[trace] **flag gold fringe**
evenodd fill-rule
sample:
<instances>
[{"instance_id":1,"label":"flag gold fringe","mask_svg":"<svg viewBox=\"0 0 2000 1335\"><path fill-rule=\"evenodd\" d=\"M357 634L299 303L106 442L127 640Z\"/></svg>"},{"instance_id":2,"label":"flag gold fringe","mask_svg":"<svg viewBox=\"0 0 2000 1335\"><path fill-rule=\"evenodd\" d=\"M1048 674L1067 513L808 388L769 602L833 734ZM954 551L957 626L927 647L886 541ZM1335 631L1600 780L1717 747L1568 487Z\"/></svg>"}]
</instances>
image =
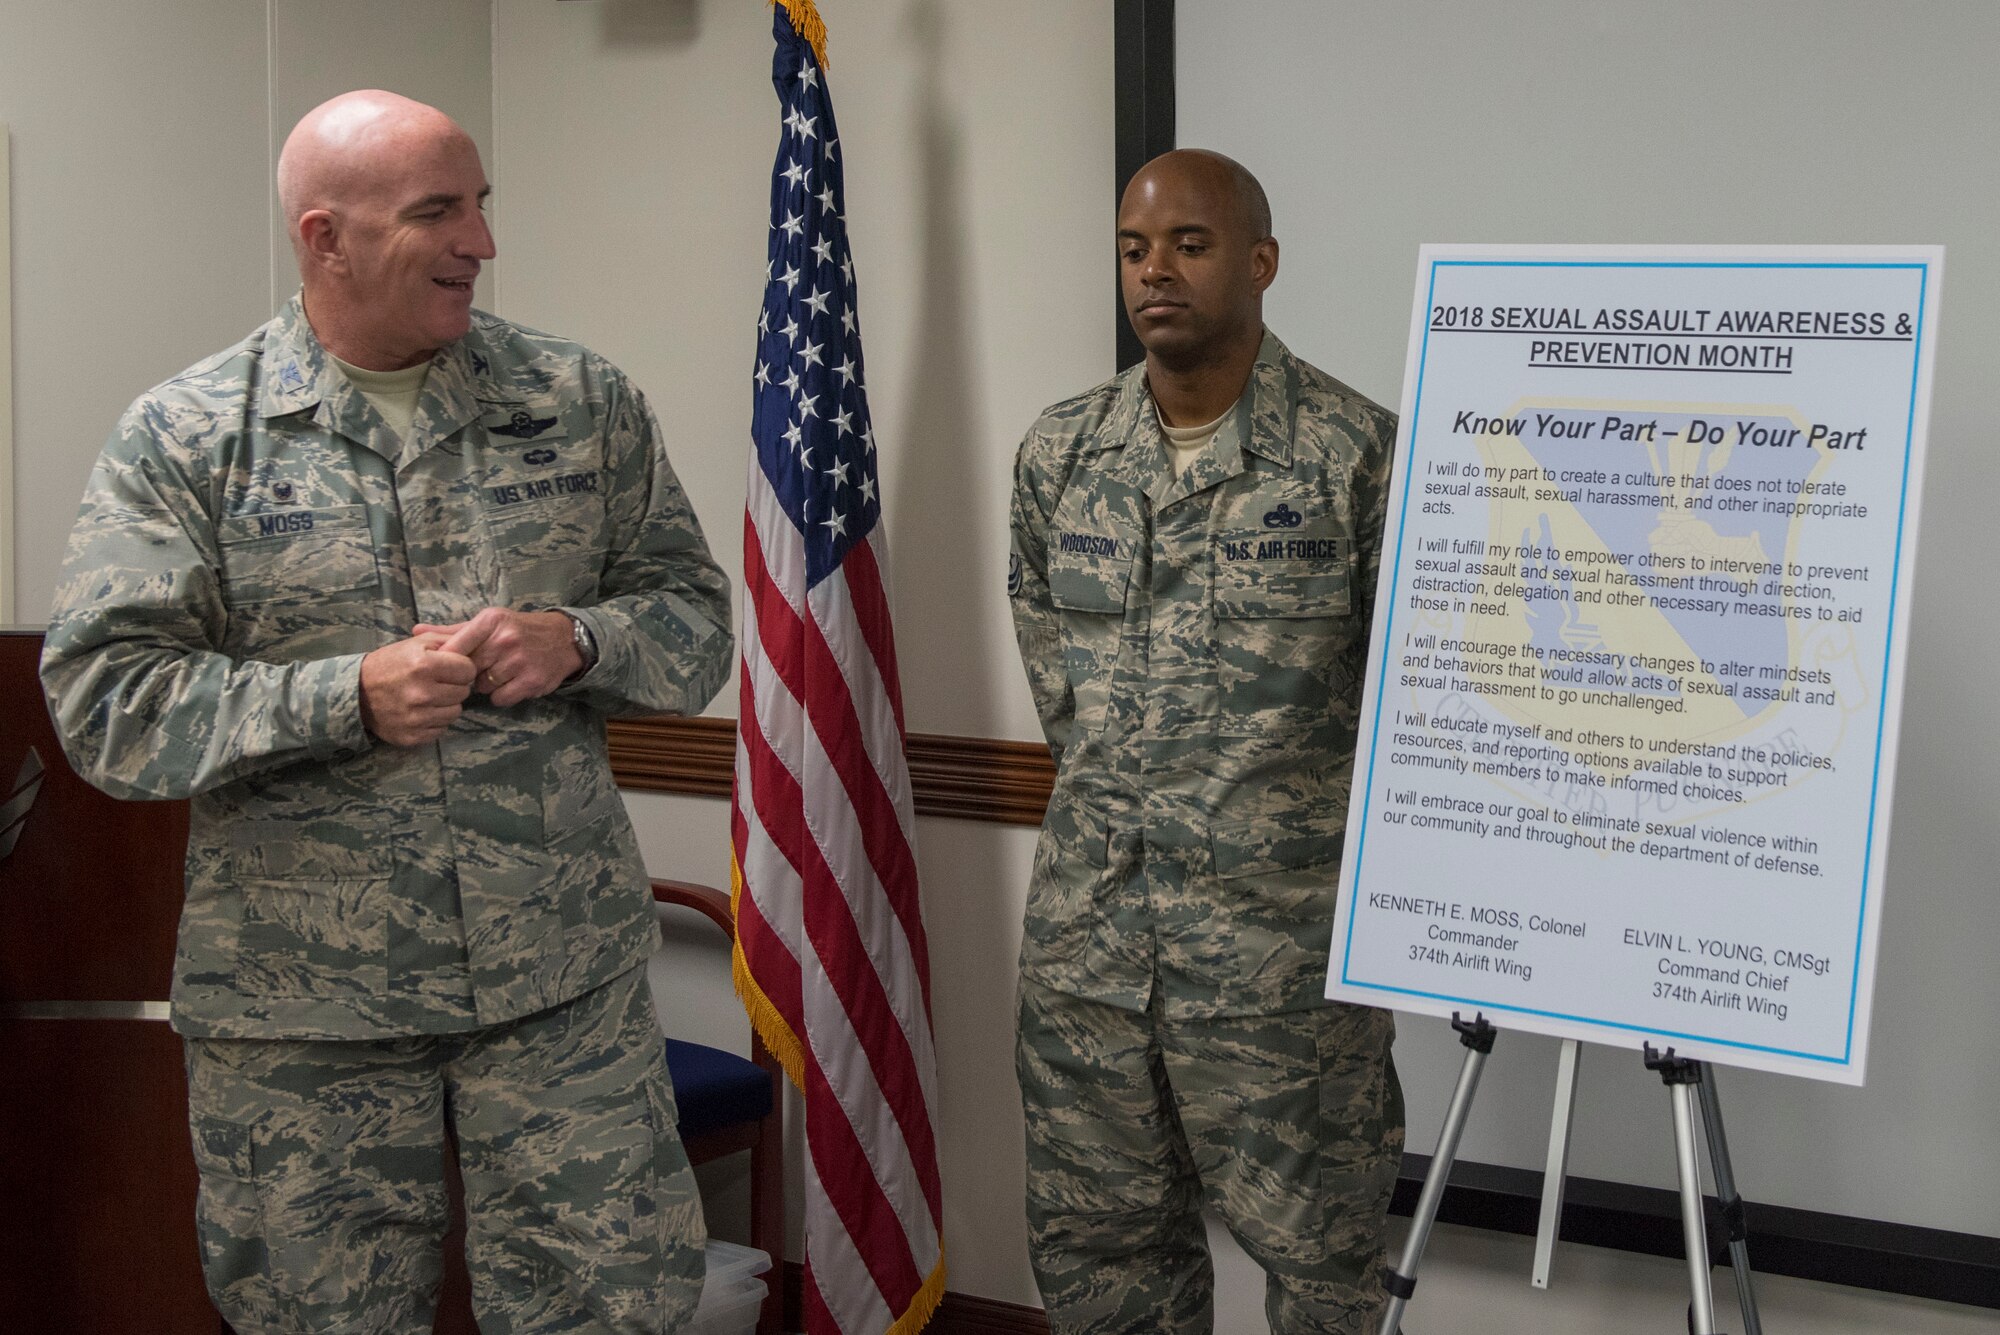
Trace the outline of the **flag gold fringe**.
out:
<instances>
[{"instance_id":1,"label":"flag gold fringe","mask_svg":"<svg viewBox=\"0 0 2000 1335\"><path fill-rule=\"evenodd\" d=\"M752 977L742 949L740 933L733 951L732 971L736 989L747 1009L754 1029L779 1061L792 1083L803 1091L803 1049L799 1039ZM947 1270L942 1240L936 1265L902 1314L884 1335L918 1335L937 1312L946 1291ZM741 869L732 851L732 917L736 916L744 886Z\"/></svg>"},{"instance_id":2,"label":"flag gold fringe","mask_svg":"<svg viewBox=\"0 0 2000 1335\"><path fill-rule=\"evenodd\" d=\"M811 46L818 63L822 69L829 68L827 57L827 32L823 21L816 8L813 0L771 0L789 13L795 31Z\"/></svg>"},{"instance_id":3,"label":"flag gold fringe","mask_svg":"<svg viewBox=\"0 0 2000 1335\"><path fill-rule=\"evenodd\" d=\"M732 953L732 975L736 992L745 1006L753 1029L776 1058L792 1084L803 1092L803 1046L800 1039L754 979L743 951L739 930ZM732 918L740 919L740 901L745 888L740 865L732 851L731 867L732 877L731 904Z\"/></svg>"},{"instance_id":4,"label":"flag gold fringe","mask_svg":"<svg viewBox=\"0 0 2000 1335\"><path fill-rule=\"evenodd\" d=\"M917 1335L934 1315L945 1293L946 1269L942 1245L940 1243L940 1255L935 1267L904 1313L887 1331L885 1335Z\"/></svg>"}]
</instances>

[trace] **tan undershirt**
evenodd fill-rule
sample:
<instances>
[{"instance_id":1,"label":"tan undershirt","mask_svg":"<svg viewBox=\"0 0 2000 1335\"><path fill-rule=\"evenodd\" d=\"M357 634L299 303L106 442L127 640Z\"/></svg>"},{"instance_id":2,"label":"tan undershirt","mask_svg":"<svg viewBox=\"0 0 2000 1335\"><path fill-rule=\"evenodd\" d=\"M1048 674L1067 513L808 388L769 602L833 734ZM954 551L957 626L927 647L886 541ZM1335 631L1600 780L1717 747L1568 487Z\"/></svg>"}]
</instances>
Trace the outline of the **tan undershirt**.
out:
<instances>
[{"instance_id":1,"label":"tan undershirt","mask_svg":"<svg viewBox=\"0 0 2000 1335\"><path fill-rule=\"evenodd\" d=\"M1171 464L1177 476L1184 474L1195 459L1214 437L1233 409L1233 404L1231 409L1207 424L1193 427L1175 427L1167 424L1163 417L1159 418L1161 428L1165 436Z\"/></svg>"},{"instance_id":2,"label":"tan undershirt","mask_svg":"<svg viewBox=\"0 0 2000 1335\"><path fill-rule=\"evenodd\" d=\"M396 432L400 438L407 439L430 365L428 360L411 367L394 371L375 371L355 366L333 356L338 367Z\"/></svg>"}]
</instances>

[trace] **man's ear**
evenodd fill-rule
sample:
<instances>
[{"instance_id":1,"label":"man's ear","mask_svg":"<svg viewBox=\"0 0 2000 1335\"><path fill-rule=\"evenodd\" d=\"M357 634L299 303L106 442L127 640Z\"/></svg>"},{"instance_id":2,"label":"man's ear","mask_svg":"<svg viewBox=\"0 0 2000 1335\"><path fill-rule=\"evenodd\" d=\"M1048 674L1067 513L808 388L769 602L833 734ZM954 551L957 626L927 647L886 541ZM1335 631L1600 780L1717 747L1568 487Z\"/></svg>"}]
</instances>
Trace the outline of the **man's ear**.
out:
<instances>
[{"instance_id":1,"label":"man's ear","mask_svg":"<svg viewBox=\"0 0 2000 1335\"><path fill-rule=\"evenodd\" d=\"M296 225L300 253L313 267L330 272L345 273L348 266L338 216L329 209L314 209L302 214Z\"/></svg>"},{"instance_id":2,"label":"man's ear","mask_svg":"<svg viewBox=\"0 0 2000 1335\"><path fill-rule=\"evenodd\" d=\"M1277 275L1279 264L1279 243L1274 237L1267 237L1254 243L1252 249L1253 290L1260 295L1268 288Z\"/></svg>"}]
</instances>

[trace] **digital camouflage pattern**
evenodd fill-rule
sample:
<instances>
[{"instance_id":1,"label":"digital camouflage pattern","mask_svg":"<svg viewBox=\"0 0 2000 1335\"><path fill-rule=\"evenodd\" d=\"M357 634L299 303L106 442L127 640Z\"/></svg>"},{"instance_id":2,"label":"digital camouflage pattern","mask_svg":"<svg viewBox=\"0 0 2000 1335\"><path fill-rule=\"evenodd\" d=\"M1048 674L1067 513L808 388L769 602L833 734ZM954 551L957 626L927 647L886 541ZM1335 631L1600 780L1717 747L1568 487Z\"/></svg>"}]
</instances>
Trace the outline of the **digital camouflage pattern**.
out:
<instances>
[{"instance_id":1,"label":"digital camouflage pattern","mask_svg":"<svg viewBox=\"0 0 2000 1335\"><path fill-rule=\"evenodd\" d=\"M447 1106L456 1137L471 1224L466 1249L481 1330L490 1335L567 1332L595 1335L658 1335L679 1329L699 1299L703 1267L701 1202L679 1140L660 1033L642 968L551 1011L468 1034L338 1042L189 1038L186 1053L196 1157L201 1171L199 1239L210 1292L223 1316L240 1332L354 1331L377 1335L427 1335L432 1326L447 1208L441 1151Z\"/></svg>"},{"instance_id":2,"label":"digital camouflage pattern","mask_svg":"<svg viewBox=\"0 0 2000 1335\"><path fill-rule=\"evenodd\" d=\"M1197 1335L1212 1328L1213 1276L1200 1209L1210 1205L1267 1276L1266 1312L1273 1335L1364 1335L1375 1330L1381 1304L1381 1231L1401 1158L1403 1108L1389 1053L1394 1021L1386 1011L1338 1004L1263 1016L1176 1019L1059 994L1028 981L1022 991L1017 1059L1021 1085L1037 1094L1027 1102L1030 1250L1055 1335Z\"/></svg>"},{"instance_id":3,"label":"digital camouflage pattern","mask_svg":"<svg viewBox=\"0 0 2000 1335\"><path fill-rule=\"evenodd\" d=\"M1186 472L1176 475L1141 366L1047 411L1026 436L1017 459L1009 590L1022 656L1058 774L1036 852L1026 913L1018 1068L1028 1123L1031 1253L1057 1335L1208 1331L1214 1284L1199 1209L1212 1205L1269 1277L1267 1308L1274 1332L1372 1332L1380 1304L1381 1228L1402 1145L1402 1101L1389 1056L1389 1015L1322 999L1395 427L1394 416L1293 356L1267 331L1245 393Z\"/></svg>"},{"instance_id":4,"label":"digital camouflage pattern","mask_svg":"<svg viewBox=\"0 0 2000 1335\"><path fill-rule=\"evenodd\" d=\"M657 935L645 870L609 769L604 715L699 711L725 680L731 659L727 581L710 556L642 397L615 368L581 347L475 312L470 333L435 354L408 439L396 434L327 356L296 301L243 342L143 395L124 415L93 471L67 553L44 652L43 679L72 765L118 797L192 799L187 888L172 999L175 1027L184 1034L221 1037L360 1038L467 1030L548 1009L643 963ZM578 682L503 711L476 694L438 745L407 749L373 743L359 717L359 662L366 652L407 636L416 623L457 623L488 605L573 611L595 635L601 661Z\"/></svg>"},{"instance_id":5,"label":"digital camouflage pattern","mask_svg":"<svg viewBox=\"0 0 2000 1335\"><path fill-rule=\"evenodd\" d=\"M1023 963L1026 976L1058 991L1145 1010L1157 977L1168 1018L1266 1014L1321 1004L1395 423L1392 415L1296 358L1267 332L1248 388L1204 452L1177 478L1140 365L1086 394L1051 408L1027 434L1017 458L1010 591L1020 650L1059 773L1033 865Z\"/></svg>"}]
</instances>

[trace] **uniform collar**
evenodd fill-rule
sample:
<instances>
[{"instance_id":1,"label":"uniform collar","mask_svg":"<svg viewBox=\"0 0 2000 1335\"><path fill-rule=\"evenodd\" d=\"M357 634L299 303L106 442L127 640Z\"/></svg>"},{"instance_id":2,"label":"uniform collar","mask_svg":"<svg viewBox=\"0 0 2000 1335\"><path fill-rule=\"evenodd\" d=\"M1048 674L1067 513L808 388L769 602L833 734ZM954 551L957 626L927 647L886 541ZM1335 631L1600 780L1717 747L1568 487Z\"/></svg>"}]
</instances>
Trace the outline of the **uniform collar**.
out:
<instances>
[{"instance_id":1,"label":"uniform collar","mask_svg":"<svg viewBox=\"0 0 2000 1335\"><path fill-rule=\"evenodd\" d=\"M1266 329L1245 395L1249 402L1248 427L1243 440L1245 450L1281 466L1291 467L1299 374L1297 361L1277 336Z\"/></svg>"},{"instance_id":2,"label":"uniform collar","mask_svg":"<svg viewBox=\"0 0 2000 1335\"><path fill-rule=\"evenodd\" d=\"M1148 430L1156 430L1156 415L1145 378L1144 360L1120 372L1115 381L1117 388L1101 430L1095 434L1093 443L1099 450L1123 447L1143 436Z\"/></svg>"},{"instance_id":3,"label":"uniform collar","mask_svg":"<svg viewBox=\"0 0 2000 1335\"><path fill-rule=\"evenodd\" d=\"M265 418L309 411L326 399L337 384L346 383L306 320L301 295L293 295L273 322L265 339L262 363L265 371L259 397L259 414Z\"/></svg>"},{"instance_id":4,"label":"uniform collar","mask_svg":"<svg viewBox=\"0 0 2000 1335\"><path fill-rule=\"evenodd\" d=\"M484 317L475 311L474 331L434 354L407 441L397 439L338 366L319 340L304 312L302 295L295 295L279 314L266 338L263 360L266 371L259 397L259 413L266 418L306 412L320 425L381 454L400 467L478 417L478 391L487 378L475 373L469 342L481 343L479 365L489 364L477 327Z\"/></svg>"},{"instance_id":5,"label":"uniform collar","mask_svg":"<svg viewBox=\"0 0 2000 1335\"><path fill-rule=\"evenodd\" d=\"M436 352L415 415L410 439L397 463L403 465L429 445L447 438L480 416L479 391L484 386L490 396L490 384L474 370L472 343L479 344L478 366L490 366L490 355L486 353L479 327L485 317L474 311L473 328L464 336Z\"/></svg>"},{"instance_id":6,"label":"uniform collar","mask_svg":"<svg viewBox=\"0 0 2000 1335\"><path fill-rule=\"evenodd\" d=\"M1185 474L1175 475L1141 362L1120 374L1116 396L1097 439L1098 449L1125 447L1119 469L1160 507L1197 493L1246 470L1246 455L1255 455L1289 469L1293 456L1292 436L1297 404L1298 363L1278 337L1266 329L1245 392L1229 413L1206 450L1192 462Z\"/></svg>"}]
</instances>

